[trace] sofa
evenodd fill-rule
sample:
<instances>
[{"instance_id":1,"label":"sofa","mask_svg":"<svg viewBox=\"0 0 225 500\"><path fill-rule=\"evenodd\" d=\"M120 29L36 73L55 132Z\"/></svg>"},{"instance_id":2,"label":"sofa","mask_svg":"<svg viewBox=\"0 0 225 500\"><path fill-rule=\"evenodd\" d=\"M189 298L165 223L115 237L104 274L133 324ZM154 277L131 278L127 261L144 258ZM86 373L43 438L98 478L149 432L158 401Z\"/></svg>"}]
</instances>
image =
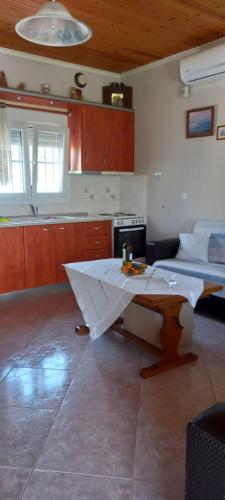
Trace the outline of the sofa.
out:
<instances>
[{"instance_id":1,"label":"sofa","mask_svg":"<svg viewBox=\"0 0 225 500\"><path fill-rule=\"evenodd\" d=\"M183 274L218 283L225 286L225 221L220 221L198 220L194 226L193 232L199 233L204 232L210 235L209 241L207 238L206 258L207 262L176 259L176 255L180 244L179 238L174 238L157 241L148 241L147 246L146 260L148 264L177 273ZM129 331L135 335L161 349L160 331L162 326L162 316L159 314L140 307L140 306L131 302L123 313L124 327ZM194 310L189 303L184 303L180 315L180 321L183 327L182 336L179 346L181 352L187 352L192 341ZM216 292L219 297L215 299L222 301L222 316L224 319L224 305L225 292ZM216 313L217 309L213 303L213 316L217 315L221 317L221 313ZM199 308L201 308L201 302L205 304L209 299L203 301L199 301ZM209 305L207 302L207 314L209 310Z\"/></svg>"},{"instance_id":2,"label":"sofa","mask_svg":"<svg viewBox=\"0 0 225 500\"><path fill-rule=\"evenodd\" d=\"M195 277L220 284L225 287L225 221L207 220L198 220L193 228L193 233L199 233L206 232L210 234L208 250L208 262L189 260L185 260L177 259L176 256L179 246L179 238L174 238L157 241L149 241L147 244L147 263L154 266L177 273ZM220 292L214 294L225 299L225 288Z\"/></svg>"}]
</instances>

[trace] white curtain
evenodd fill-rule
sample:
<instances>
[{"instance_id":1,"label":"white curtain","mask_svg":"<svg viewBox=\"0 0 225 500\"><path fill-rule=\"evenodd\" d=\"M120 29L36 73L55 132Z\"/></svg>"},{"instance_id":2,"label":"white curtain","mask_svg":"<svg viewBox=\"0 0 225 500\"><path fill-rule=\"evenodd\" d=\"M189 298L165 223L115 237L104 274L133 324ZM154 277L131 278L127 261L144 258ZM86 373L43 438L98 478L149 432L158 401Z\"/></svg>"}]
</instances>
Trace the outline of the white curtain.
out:
<instances>
[{"instance_id":1,"label":"white curtain","mask_svg":"<svg viewBox=\"0 0 225 500\"><path fill-rule=\"evenodd\" d=\"M10 131L6 108L0 106L0 184L5 185L12 181L12 167L11 156Z\"/></svg>"}]
</instances>

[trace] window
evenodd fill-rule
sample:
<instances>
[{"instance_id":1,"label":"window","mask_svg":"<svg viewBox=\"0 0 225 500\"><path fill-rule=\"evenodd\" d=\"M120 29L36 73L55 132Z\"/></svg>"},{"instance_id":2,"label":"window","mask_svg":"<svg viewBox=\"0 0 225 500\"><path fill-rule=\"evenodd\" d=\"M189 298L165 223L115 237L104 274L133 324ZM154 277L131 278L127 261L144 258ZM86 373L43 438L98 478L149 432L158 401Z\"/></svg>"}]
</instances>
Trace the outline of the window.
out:
<instances>
[{"instance_id":1,"label":"window","mask_svg":"<svg viewBox=\"0 0 225 500\"><path fill-rule=\"evenodd\" d=\"M55 201L62 199L66 199L67 193L66 178L67 180L67 153L68 147L66 130L58 127L48 126L33 126L29 128L29 144L30 166L30 175L32 180L33 192L33 197L36 201L44 199L48 200L52 198Z\"/></svg>"},{"instance_id":2,"label":"window","mask_svg":"<svg viewBox=\"0 0 225 500\"><path fill-rule=\"evenodd\" d=\"M24 177L25 169L25 164L23 151L24 149L23 130L15 129L11 129L11 170L9 178L8 192L17 193L25 193L25 175Z\"/></svg>"},{"instance_id":3,"label":"window","mask_svg":"<svg viewBox=\"0 0 225 500\"><path fill-rule=\"evenodd\" d=\"M33 123L23 124L11 124L10 143L11 141L11 160L7 166L7 173L6 180L0 177L0 194L1 200L12 204L16 202L27 203L51 202L63 201L68 198L67 171L68 137L67 129L61 127L50 125L39 125Z\"/></svg>"},{"instance_id":4,"label":"window","mask_svg":"<svg viewBox=\"0 0 225 500\"><path fill-rule=\"evenodd\" d=\"M25 171L25 167L23 151L24 149L23 130L15 129L11 129L10 139L11 145L11 152L10 159L5 167L5 175L0 184L0 193L24 193L26 189L25 186L25 180L24 175ZM6 171L7 167L7 173Z\"/></svg>"},{"instance_id":5,"label":"window","mask_svg":"<svg viewBox=\"0 0 225 500\"><path fill-rule=\"evenodd\" d=\"M37 193L58 193L62 192L63 186L63 177L64 155L64 133L44 131L38 131L37 154Z\"/></svg>"}]
</instances>

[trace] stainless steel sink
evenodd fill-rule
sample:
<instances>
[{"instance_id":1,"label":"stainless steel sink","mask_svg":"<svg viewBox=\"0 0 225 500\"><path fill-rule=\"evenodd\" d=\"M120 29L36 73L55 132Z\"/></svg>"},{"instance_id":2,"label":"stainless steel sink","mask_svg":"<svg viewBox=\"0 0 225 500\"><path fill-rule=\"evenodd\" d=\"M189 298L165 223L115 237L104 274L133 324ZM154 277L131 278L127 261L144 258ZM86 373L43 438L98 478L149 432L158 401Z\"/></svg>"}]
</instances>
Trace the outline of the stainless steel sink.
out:
<instances>
[{"instance_id":1,"label":"stainless steel sink","mask_svg":"<svg viewBox=\"0 0 225 500\"><path fill-rule=\"evenodd\" d=\"M36 221L35 220L39 222L42 221L54 221L60 218L62 218L62 216L36 216L32 218L32 221Z\"/></svg>"},{"instance_id":2,"label":"stainless steel sink","mask_svg":"<svg viewBox=\"0 0 225 500\"><path fill-rule=\"evenodd\" d=\"M76 219L89 216L85 213L79 213L81 214L67 215L59 215L61 214L53 215L41 215L22 217L11 217L9 218L11 223L20 225L23 224L38 224L50 222L56 222L59 220L63 221Z\"/></svg>"},{"instance_id":3,"label":"stainless steel sink","mask_svg":"<svg viewBox=\"0 0 225 500\"><path fill-rule=\"evenodd\" d=\"M35 217L29 216L27 218L23 217L25 218L15 218L11 217L10 220L13 224L31 224L45 222L52 222L58 219L54 217L39 217L33 216Z\"/></svg>"}]
</instances>

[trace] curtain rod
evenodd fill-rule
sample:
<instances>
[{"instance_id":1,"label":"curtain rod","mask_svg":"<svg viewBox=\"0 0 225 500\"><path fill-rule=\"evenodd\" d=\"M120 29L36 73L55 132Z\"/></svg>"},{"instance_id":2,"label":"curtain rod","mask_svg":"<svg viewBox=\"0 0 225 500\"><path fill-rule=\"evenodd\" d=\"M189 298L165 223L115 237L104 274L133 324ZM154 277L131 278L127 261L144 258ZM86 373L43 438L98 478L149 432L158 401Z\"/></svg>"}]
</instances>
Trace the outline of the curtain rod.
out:
<instances>
[{"instance_id":1,"label":"curtain rod","mask_svg":"<svg viewBox=\"0 0 225 500\"><path fill-rule=\"evenodd\" d=\"M3 100L5 101L0 101L0 108L12 107L23 108L28 108L36 110L45 111L49 111L53 113L58 113L65 114L69 115L71 113L65 108L61 108L48 106L42 105L37 105L30 103L7 101L9 100Z\"/></svg>"}]
</instances>

